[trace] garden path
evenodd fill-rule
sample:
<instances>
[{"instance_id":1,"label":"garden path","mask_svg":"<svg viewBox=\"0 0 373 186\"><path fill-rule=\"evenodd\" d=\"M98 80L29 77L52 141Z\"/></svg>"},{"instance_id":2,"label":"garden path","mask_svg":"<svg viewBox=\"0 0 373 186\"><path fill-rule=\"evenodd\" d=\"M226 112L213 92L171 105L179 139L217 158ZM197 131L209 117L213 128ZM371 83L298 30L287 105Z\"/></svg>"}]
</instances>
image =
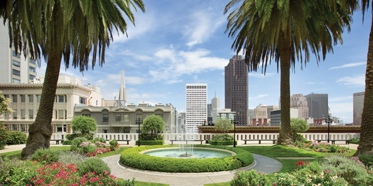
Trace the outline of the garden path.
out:
<instances>
[{"instance_id":1,"label":"garden path","mask_svg":"<svg viewBox=\"0 0 373 186\"><path fill-rule=\"evenodd\" d=\"M192 186L205 185L203 184L226 182L230 181L236 175L238 171L254 169L263 173L270 174L278 171L282 168L282 164L278 161L274 159L264 156L253 153L255 161L252 165L242 168L238 170L226 171L211 173L168 173L151 171L147 171L126 167L119 165L119 159L120 155L115 155L103 158L102 159L110 168L112 174L119 178L126 179L124 180L135 178L136 181L148 182L161 183L173 185Z\"/></svg>"}]
</instances>

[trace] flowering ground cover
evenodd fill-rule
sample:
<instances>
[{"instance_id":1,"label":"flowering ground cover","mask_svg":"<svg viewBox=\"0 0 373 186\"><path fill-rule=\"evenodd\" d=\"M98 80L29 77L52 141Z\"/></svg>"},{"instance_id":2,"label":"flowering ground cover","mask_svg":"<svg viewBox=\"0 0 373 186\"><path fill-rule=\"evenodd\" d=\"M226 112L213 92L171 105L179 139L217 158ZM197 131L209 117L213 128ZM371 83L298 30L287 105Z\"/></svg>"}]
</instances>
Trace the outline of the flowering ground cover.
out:
<instances>
[{"instance_id":1,"label":"flowering ground cover","mask_svg":"<svg viewBox=\"0 0 373 186\"><path fill-rule=\"evenodd\" d=\"M305 141L302 140L294 142L294 145L298 148L303 149L308 151L312 151L326 153L349 153L350 151L351 150L347 147L345 147L333 144L327 142L323 142L319 143L318 141Z\"/></svg>"}]
</instances>

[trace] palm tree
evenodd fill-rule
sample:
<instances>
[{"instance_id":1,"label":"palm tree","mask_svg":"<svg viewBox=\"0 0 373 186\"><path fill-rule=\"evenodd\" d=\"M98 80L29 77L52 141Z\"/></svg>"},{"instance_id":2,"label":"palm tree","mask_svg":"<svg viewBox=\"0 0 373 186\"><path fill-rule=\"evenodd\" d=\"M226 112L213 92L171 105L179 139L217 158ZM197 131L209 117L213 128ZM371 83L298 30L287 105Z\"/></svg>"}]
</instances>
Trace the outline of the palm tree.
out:
<instances>
[{"instance_id":1,"label":"palm tree","mask_svg":"<svg viewBox=\"0 0 373 186\"><path fill-rule=\"evenodd\" d=\"M351 17L349 9L342 8L336 1L312 0L263 0L259 1L253 0L233 0L226 5L224 13L226 13L239 2L244 1L236 9L229 14L226 32L229 31L229 37L235 37L232 47L238 54L242 49L245 56L245 60L249 67L249 71L256 71L260 65L264 74L268 65L273 58L281 70L281 129L278 144L283 145L292 146L293 144L290 123L290 68L295 69L295 62L300 61L302 69L310 59L310 51L315 54L316 62L320 60L320 51L324 60L327 52L333 51L333 44L336 45L338 41L342 43L341 35L345 26L349 29Z\"/></svg>"},{"instance_id":2,"label":"palm tree","mask_svg":"<svg viewBox=\"0 0 373 186\"><path fill-rule=\"evenodd\" d=\"M4 24L8 21L10 43L10 47L14 47L16 51L22 50L25 55L29 54L33 59L39 59L42 55L47 63L39 110L34 123L30 126L29 135L26 146L22 152L22 158L24 159L30 156L39 148L49 148L52 131L51 123L54 100L61 63L63 57L67 69L70 65L70 57L72 57L71 65L81 71L88 70L89 62L89 55L92 55L92 70L96 63L96 57L98 52L98 62L101 67L105 61L105 50L113 39L112 34L115 28L116 32L126 33L127 24L122 15L122 11L134 25L134 16L131 11L131 7L136 10L136 5L145 13L145 8L142 0L34 0L30 1L18 0L9 0L0 2L0 17L4 17Z\"/></svg>"}]
</instances>

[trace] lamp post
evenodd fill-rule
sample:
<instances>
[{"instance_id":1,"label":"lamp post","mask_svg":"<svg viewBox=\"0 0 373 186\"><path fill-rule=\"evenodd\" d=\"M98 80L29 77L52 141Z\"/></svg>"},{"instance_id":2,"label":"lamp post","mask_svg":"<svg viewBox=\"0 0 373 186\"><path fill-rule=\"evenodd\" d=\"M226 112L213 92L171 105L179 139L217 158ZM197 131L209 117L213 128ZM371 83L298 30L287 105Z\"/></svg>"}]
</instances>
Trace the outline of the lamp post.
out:
<instances>
[{"instance_id":1,"label":"lamp post","mask_svg":"<svg viewBox=\"0 0 373 186\"><path fill-rule=\"evenodd\" d=\"M141 135L140 129L140 124L142 123L142 119L141 121L139 117L137 120L136 118L136 124L138 124L139 126L139 130L138 128L139 133L138 140L138 146L140 146L140 133Z\"/></svg>"},{"instance_id":2,"label":"lamp post","mask_svg":"<svg viewBox=\"0 0 373 186\"><path fill-rule=\"evenodd\" d=\"M329 115L328 118L325 118L325 122L328 123L328 143L330 142L330 138L329 140L330 136L330 123L333 121L330 117Z\"/></svg>"}]
</instances>

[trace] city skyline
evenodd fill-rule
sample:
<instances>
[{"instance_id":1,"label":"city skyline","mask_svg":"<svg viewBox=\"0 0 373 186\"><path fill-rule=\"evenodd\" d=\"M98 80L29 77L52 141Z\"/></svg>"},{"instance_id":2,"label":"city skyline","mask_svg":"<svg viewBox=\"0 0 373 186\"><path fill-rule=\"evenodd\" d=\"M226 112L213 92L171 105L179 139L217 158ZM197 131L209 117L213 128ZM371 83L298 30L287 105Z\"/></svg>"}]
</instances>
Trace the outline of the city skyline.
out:
<instances>
[{"instance_id":1,"label":"city skyline","mask_svg":"<svg viewBox=\"0 0 373 186\"><path fill-rule=\"evenodd\" d=\"M91 84L101 87L103 98L110 100L118 96L121 71L123 67L125 73L127 97L128 103L139 103L143 101L153 104L160 103L172 103L179 111L185 111L185 83L208 83L208 101L213 98L216 90L217 95L221 100L220 106L224 106L224 68L235 54L231 47L233 40L224 33L227 21L223 11L227 1L206 1L195 3L197 1L187 1L180 3L171 1L166 3L144 0L147 9L146 13L138 12L134 13L136 18L136 27L128 25L128 37L115 35L114 41L106 51L106 62L103 66L84 72L83 84ZM330 53L326 55L326 59L317 65L314 56L302 71L298 62L295 67L295 73L291 73L290 77L291 95L296 94L324 93L329 95L329 105L333 116L340 117L346 123L353 122L353 93L364 91L364 81L371 17L371 11L366 12L364 24L362 24L361 10L354 13L350 34L345 30L342 36L344 43L334 46L334 54ZM277 65L273 63L267 69L266 75L261 74L261 70L249 73L249 108L253 110L258 104L271 105L278 105L280 94L280 76L277 72ZM62 64L61 73L79 78L82 74L78 70L71 67L66 71ZM46 65L43 61L37 71L37 75L44 75Z\"/></svg>"}]
</instances>

